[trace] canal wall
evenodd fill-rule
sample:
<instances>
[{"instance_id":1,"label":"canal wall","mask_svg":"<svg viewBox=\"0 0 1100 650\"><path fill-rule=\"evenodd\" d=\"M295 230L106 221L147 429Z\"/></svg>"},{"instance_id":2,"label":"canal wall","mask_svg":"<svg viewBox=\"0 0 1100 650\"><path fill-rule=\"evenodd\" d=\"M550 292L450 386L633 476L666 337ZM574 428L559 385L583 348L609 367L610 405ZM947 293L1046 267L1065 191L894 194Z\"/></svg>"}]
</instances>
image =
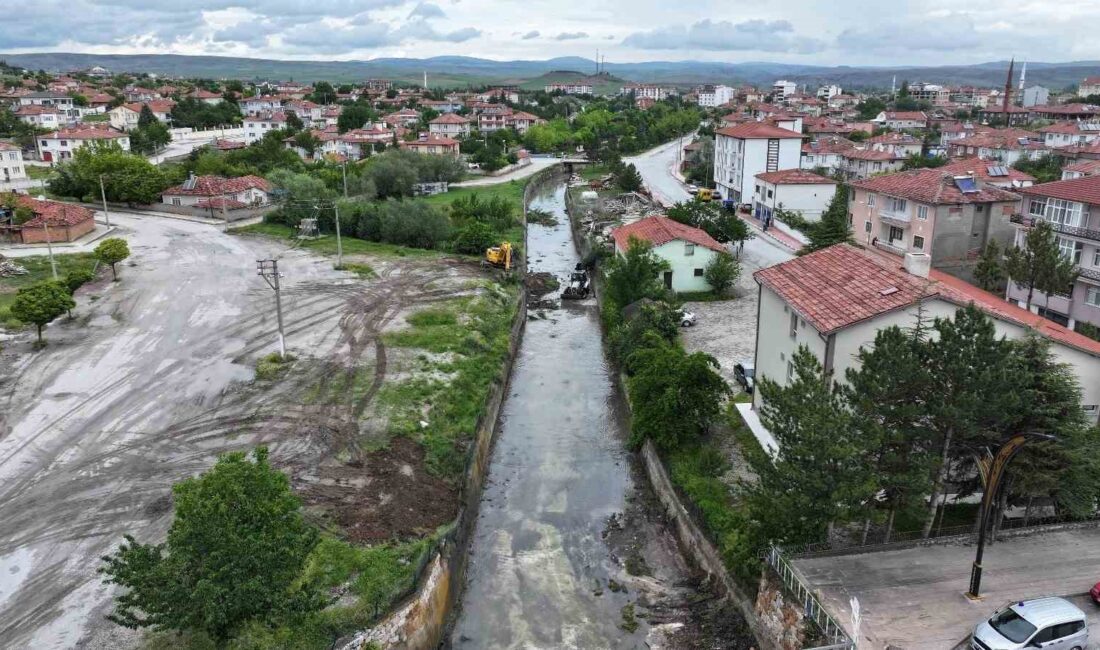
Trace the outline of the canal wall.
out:
<instances>
[{"instance_id":1,"label":"canal wall","mask_svg":"<svg viewBox=\"0 0 1100 650\"><path fill-rule=\"evenodd\" d=\"M516 311L510 335L508 356L493 385L477 425L474 442L467 458L466 477L459 514L454 523L439 539L420 568L414 590L397 608L371 629L361 632L339 645L342 650L365 650L375 644L383 648L399 650L434 650L444 644L452 622L453 614L462 594L470 541L472 536L498 425L499 414L506 396L513 365L521 343L527 319L527 292L522 280L526 273L526 257L527 209L535 190L557 173L557 167L550 167L532 176L525 187L523 202L523 224L525 241L522 254L514 265L521 280L515 307Z\"/></svg>"}]
</instances>

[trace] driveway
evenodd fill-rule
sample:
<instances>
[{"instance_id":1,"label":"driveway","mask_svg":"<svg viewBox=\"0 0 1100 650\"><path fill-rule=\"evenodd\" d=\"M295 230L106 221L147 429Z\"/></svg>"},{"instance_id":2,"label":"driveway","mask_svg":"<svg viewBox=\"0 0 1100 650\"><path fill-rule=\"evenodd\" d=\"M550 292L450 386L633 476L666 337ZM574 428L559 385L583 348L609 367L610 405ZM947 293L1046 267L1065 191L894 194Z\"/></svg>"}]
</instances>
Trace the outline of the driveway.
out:
<instances>
[{"instance_id":1,"label":"driveway","mask_svg":"<svg viewBox=\"0 0 1100 650\"><path fill-rule=\"evenodd\" d=\"M979 622L1008 602L1048 595L1071 596L1090 617L1091 648L1100 648L1100 611L1081 596L1100 578L1100 528L1085 528L1010 539L987 547L984 559L983 600L974 603L965 597L975 550L973 545L942 545L832 557L797 559L793 564L802 573L811 589L819 593L826 607L840 623L850 629L850 598L858 598L862 609L861 648L881 650L890 644L908 650L950 650L966 637Z\"/></svg>"},{"instance_id":2,"label":"driveway","mask_svg":"<svg viewBox=\"0 0 1100 650\"><path fill-rule=\"evenodd\" d=\"M525 166L497 176L486 176L462 182L452 183L449 187L475 187L493 185L527 178L547 168L560 163L559 159L552 157L531 157L531 163Z\"/></svg>"}]
</instances>

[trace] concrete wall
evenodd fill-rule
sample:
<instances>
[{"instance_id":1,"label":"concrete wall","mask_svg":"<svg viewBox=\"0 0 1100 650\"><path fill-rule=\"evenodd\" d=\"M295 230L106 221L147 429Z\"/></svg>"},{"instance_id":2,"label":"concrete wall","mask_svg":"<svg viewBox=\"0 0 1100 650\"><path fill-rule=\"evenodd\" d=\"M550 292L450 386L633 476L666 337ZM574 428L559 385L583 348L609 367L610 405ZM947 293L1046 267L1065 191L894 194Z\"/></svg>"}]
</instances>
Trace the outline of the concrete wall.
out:
<instances>
[{"instance_id":1,"label":"concrete wall","mask_svg":"<svg viewBox=\"0 0 1100 650\"><path fill-rule=\"evenodd\" d=\"M708 291L712 288L702 275L696 275L696 271L701 273L716 256L717 252L703 246L695 245L692 256L686 254L686 242L679 240L675 240L654 248L654 253L659 257L669 262L672 275L672 290L678 292L695 292Z\"/></svg>"},{"instance_id":2,"label":"concrete wall","mask_svg":"<svg viewBox=\"0 0 1100 650\"><path fill-rule=\"evenodd\" d=\"M761 286L758 307L759 311L755 365L757 377L766 377L781 384L785 384L788 370L788 365L800 345L806 345L823 363L826 358L826 342L816 330L800 316L791 310L782 298L769 288ZM792 312L798 319L794 337L790 333L790 324ZM760 391L754 391L753 396L754 409L760 407Z\"/></svg>"},{"instance_id":3,"label":"concrete wall","mask_svg":"<svg viewBox=\"0 0 1100 650\"><path fill-rule=\"evenodd\" d=\"M819 221L823 212L826 210L836 191L836 184L787 184L777 185L756 179L753 200L769 208L774 211L778 207L790 211L799 212L804 219L813 222ZM770 198L767 192L771 192Z\"/></svg>"}]
</instances>

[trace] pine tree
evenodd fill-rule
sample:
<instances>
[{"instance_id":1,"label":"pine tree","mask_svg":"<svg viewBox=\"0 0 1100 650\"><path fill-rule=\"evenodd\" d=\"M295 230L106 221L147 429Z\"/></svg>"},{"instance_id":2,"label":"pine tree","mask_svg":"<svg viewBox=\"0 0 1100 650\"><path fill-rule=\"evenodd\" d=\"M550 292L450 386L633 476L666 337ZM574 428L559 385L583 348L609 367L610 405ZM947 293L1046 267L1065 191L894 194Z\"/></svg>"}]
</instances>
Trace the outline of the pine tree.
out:
<instances>
[{"instance_id":1,"label":"pine tree","mask_svg":"<svg viewBox=\"0 0 1100 650\"><path fill-rule=\"evenodd\" d=\"M877 489L870 461L873 442L862 437L853 422L840 391L834 390L832 381L810 350L802 345L793 356L791 378L784 387L768 376L761 376L758 386L762 400L761 419L778 442L780 451L774 459L757 460L753 467L760 481L749 489L748 502L754 519L760 522L765 538L788 543L819 541L833 523L850 520L862 512Z\"/></svg>"},{"instance_id":2,"label":"pine tree","mask_svg":"<svg viewBox=\"0 0 1100 650\"><path fill-rule=\"evenodd\" d=\"M851 242L851 232L848 214L848 196L849 190L847 185L839 184L826 212L822 214L821 220L808 229L807 236L810 242L799 251L799 256L812 252L840 243Z\"/></svg>"},{"instance_id":3,"label":"pine tree","mask_svg":"<svg viewBox=\"0 0 1100 650\"><path fill-rule=\"evenodd\" d=\"M1027 289L1026 309L1030 309L1035 290L1048 294L1063 292L1069 287L1076 277L1075 263L1060 251L1055 233L1050 223L1044 220L1037 220L1026 234L1023 247L1014 247L1007 250L1005 260L1005 270L1011 281L1019 287Z\"/></svg>"},{"instance_id":4,"label":"pine tree","mask_svg":"<svg viewBox=\"0 0 1100 650\"><path fill-rule=\"evenodd\" d=\"M145 128L159 122L152 111L148 104L143 104L139 113L138 124L137 122L138 128Z\"/></svg>"},{"instance_id":5,"label":"pine tree","mask_svg":"<svg viewBox=\"0 0 1100 650\"><path fill-rule=\"evenodd\" d=\"M975 279L981 288L992 292L998 292L1002 290L1005 279L1005 274L1003 266L1002 255L1000 248L995 240L990 240L983 249L974 270Z\"/></svg>"}]
</instances>

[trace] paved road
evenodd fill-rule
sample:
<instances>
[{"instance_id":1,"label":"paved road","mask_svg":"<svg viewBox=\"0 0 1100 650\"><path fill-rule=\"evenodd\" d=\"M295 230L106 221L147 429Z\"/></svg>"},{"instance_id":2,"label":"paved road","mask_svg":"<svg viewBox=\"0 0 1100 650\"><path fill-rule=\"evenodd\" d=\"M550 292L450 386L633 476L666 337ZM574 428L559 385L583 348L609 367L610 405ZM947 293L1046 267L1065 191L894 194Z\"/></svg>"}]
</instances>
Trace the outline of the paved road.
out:
<instances>
[{"instance_id":1,"label":"paved road","mask_svg":"<svg viewBox=\"0 0 1100 650\"><path fill-rule=\"evenodd\" d=\"M498 176L487 176L451 184L451 187L474 187L492 185L527 178L547 168L560 163L559 159L551 157L531 157L531 163L523 167Z\"/></svg>"},{"instance_id":2,"label":"paved road","mask_svg":"<svg viewBox=\"0 0 1100 650\"><path fill-rule=\"evenodd\" d=\"M949 650L966 637L977 623L1007 602L1046 595L1081 595L1100 579L1100 529L1093 528L1031 536L1004 541L988 547L984 558L983 601L975 603L965 598L974 552L974 546L949 545L831 557L800 559L793 564L807 579L811 589L821 592L826 606L843 625L850 624L850 597L858 597L863 615L862 631L869 649L880 650L891 643L908 650ZM1092 603L1078 602L1090 616L1090 629L1096 632L1089 646L1100 647L1100 612Z\"/></svg>"},{"instance_id":3,"label":"paved road","mask_svg":"<svg viewBox=\"0 0 1100 650\"><path fill-rule=\"evenodd\" d=\"M78 292L77 321L59 320L47 328L48 348L37 353L30 350L29 333L5 342L0 365L0 648L47 650L76 647L116 648L132 644L125 630L102 621L112 593L95 573L99 557L113 550L127 531L146 541L162 536L170 518L169 488L172 482L207 468L217 452L269 442L274 454L304 454L310 442L291 438L288 431L249 431L239 409L260 407L239 402L249 393L233 383L251 380L255 357L275 348L272 293L255 272L255 260L282 251L283 245L222 234L218 228L184 221L116 215L111 219L129 241L133 257L120 265L121 282L100 281ZM290 343L310 351L319 347L312 337L340 318L341 297L324 295L318 287L331 285L331 262L297 250L282 255L280 268L285 274L284 308L290 332L298 321L312 319ZM85 647L89 633L103 631L109 636Z\"/></svg>"}]
</instances>

